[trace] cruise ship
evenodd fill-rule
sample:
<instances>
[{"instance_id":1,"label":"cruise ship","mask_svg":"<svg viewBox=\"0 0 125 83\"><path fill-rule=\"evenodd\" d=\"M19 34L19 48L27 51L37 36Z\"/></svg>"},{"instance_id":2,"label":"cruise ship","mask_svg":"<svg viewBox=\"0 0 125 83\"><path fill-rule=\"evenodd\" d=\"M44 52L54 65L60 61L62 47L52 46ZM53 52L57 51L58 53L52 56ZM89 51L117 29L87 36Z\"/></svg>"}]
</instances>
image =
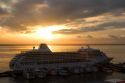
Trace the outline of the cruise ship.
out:
<instances>
[{"instance_id":1,"label":"cruise ship","mask_svg":"<svg viewBox=\"0 0 125 83\"><path fill-rule=\"evenodd\" d=\"M50 74L53 75L63 75L61 76L67 75L72 73L77 74L85 72L94 72L98 71L98 68L95 66L98 64L108 63L110 60L110 58L106 56L107 55L98 49L94 49L89 47L89 46L85 48L83 47L81 47L78 51L74 52L53 52L48 48L47 44L40 44L38 49L34 49L36 48L34 46L33 49L25 52L22 52L16 55L10 62L10 69L14 72L18 73L22 73L23 76L29 79L32 78L38 77L41 78L45 77L45 76Z\"/></svg>"}]
</instances>

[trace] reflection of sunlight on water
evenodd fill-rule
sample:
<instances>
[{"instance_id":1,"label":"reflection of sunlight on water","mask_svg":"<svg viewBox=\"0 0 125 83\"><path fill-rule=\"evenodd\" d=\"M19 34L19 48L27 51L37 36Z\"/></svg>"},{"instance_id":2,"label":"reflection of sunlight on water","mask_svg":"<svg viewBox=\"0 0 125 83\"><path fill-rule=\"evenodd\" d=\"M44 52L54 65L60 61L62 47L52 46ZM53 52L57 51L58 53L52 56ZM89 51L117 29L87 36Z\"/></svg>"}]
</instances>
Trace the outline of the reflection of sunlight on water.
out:
<instances>
[{"instance_id":1,"label":"reflection of sunlight on water","mask_svg":"<svg viewBox=\"0 0 125 83\"><path fill-rule=\"evenodd\" d=\"M8 54L0 54L0 71L4 71L9 70L9 64L10 60L14 57L14 55Z\"/></svg>"},{"instance_id":2,"label":"reflection of sunlight on water","mask_svg":"<svg viewBox=\"0 0 125 83\"><path fill-rule=\"evenodd\" d=\"M12 58L0 58L0 72L3 71L9 70L9 63Z\"/></svg>"},{"instance_id":3,"label":"reflection of sunlight on water","mask_svg":"<svg viewBox=\"0 0 125 83\"><path fill-rule=\"evenodd\" d=\"M33 49L33 46L6 46L3 48L4 47L0 47L0 54L16 54L22 52L20 51L25 51ZM38 48L38 46L34 46L37 48Z\"/></svg>"}]
</instances>

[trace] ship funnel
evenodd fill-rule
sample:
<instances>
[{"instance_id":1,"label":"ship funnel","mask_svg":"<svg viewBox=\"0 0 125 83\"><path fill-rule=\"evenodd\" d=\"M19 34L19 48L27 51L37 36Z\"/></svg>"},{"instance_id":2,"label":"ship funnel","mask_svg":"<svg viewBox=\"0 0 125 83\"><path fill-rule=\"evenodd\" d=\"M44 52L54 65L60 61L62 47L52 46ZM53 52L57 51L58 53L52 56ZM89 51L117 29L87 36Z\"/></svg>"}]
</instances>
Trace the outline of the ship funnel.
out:
<instances>
[{"instance_id":1,"label":"ship funnel","mask_svg":"<svg viewBox=\"0 0 125 83\"><path fill-rule=\"evenodd\" d=\"M51 51L48 47L47 44L40 44L38 51L39 49L42 53L43 52L51 53Z\"/></svg>"}]
</instances>

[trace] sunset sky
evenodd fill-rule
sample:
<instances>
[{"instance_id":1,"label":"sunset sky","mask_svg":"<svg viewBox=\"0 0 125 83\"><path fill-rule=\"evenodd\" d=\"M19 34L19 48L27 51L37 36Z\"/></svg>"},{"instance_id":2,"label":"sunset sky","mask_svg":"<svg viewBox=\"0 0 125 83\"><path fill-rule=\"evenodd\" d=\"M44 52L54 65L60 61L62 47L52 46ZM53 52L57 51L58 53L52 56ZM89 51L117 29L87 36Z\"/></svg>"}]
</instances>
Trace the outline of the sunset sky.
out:
<instances>
[{"instance_id":1,"label":"sunset sky","mask_svg":"<svg viewBox=\"0 0 125 83\"><path fill-rule=\"evenodd\" d=\"M59 44L82 44L86 43L93 44L125 44L125 0L0 0L0 44L36 44L40 43Z\"/></svg>"}]
</instances>

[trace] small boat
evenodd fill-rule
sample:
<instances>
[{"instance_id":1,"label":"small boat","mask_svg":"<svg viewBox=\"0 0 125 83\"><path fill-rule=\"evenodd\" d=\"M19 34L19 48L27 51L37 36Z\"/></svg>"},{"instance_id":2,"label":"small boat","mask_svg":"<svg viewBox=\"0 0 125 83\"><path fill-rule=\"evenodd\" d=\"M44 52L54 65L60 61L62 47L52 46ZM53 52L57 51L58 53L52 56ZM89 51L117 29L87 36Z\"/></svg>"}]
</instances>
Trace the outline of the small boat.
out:
<instances>
[{"instance_id":1,"label":"small boat","mask_svg":"<svg viewBox=\"0 0 125 83\"><path fill-rule=\"evenodd\" d=\"M117 79L108 79L110 80L106 80L105 82L112 83L125 83L125 80Z\"/></svg>"},{"instance_id":2,"label":"small boat","mask_svg":"<svg viewBox=\"0 0 125 83\"><path fill-rule=\"evenodd\" d=\"M80 73L84 73L85 71L85 67L80 67L79 69Z\"/></svg>"},{"instance_id":3,"label":"small boat","mask_svg":"<svg viewBox=\"0 0 125 83\"><path fill-rule=\"evenodd\" d=\"M35 69L35 72L34 70L36 77L41 78L45 78L47 75L47 69L43 68L41 69Z\"/></svg>"},{"instance_id":4,"label":"small boat","mask_svg":"<svg viewBox=\"0 0 125 83\"><path fill-rule=\"evenodd\" d=\"M92 67L92 71L95 72L99 71L98 70L98 68L96 67Z\"/></svg>"},{"instance_id":5,"label":"small boat","mask_svg":"<svg viewBox=\"0 0 125 83\"><path fill-rule=\"evenodd\" d=\"M23 76L27 79L34 79L35 77L35 75L31 72L23 72Z\"/></svg>"},{"instance_id":6,"label":"small boat","mask_svg":"<svg viewBox=\"0 0 125 83\"><path fill-rule=\"evenodd\" d=\"M80 74L81 73L80 68L73 68L73 73L76 74Z\"/></svg>"},{"instance_id":7,"label":"small boat","mask_svg":"<svg viewBox=\"0 0 125 83\"><path fill-rule=\"evenodd\" d=\"M113 71L112 69L108 68L103 68L103 72L110 73L114 72Z\"/></svg>"},{"instance_id":8,"label":"small boat","mask_svg":"<svg viewBox=\"0 0 125 83\"><path fill-rule=\"evenodd\" d=\"M58 71L55 69L51 69L53 70L50 70L49 74L54 76L58 74Z\"/></svg>"},{"instance_id":9,"label":"small boat","mask_svg":"<svg viewBox=\"0 0 125 83\"><path fill-rule=\"evenodd\" d=\"M38 72L37 73L37 77L40 78L44 78L48 75L46 74L48 73L40 71Z\"/></svg>"},{"instance_id":10,"label":"small boat","mask_svg":"<svg viewBox=\"0 0 125 83\"><path fill-rule=\"evenodd\" d=\"M69 72L67 70L63 69L62 69L58 71L58 74L61 76L65 76L69 75Z\"/></svg>"},{"instance_id":11,"label":"small boat","mask_svg":"<svg viewBox=\"0 0 125 83\"><path fill-rule=\"evenodd\" d=\"M91 67L86 67L85 69L87 73L92 72L93 71Z\"/></svg>"},{"instance_id":12,"label":"small boat","mask_svg":"<svg viewBox=\"0 0 125 83\"><path fill-rule=\"evenodd\" d=\"M11 76L15 78L17 77L16 74L12 73Z\"/></svg>"}]
</instances>

